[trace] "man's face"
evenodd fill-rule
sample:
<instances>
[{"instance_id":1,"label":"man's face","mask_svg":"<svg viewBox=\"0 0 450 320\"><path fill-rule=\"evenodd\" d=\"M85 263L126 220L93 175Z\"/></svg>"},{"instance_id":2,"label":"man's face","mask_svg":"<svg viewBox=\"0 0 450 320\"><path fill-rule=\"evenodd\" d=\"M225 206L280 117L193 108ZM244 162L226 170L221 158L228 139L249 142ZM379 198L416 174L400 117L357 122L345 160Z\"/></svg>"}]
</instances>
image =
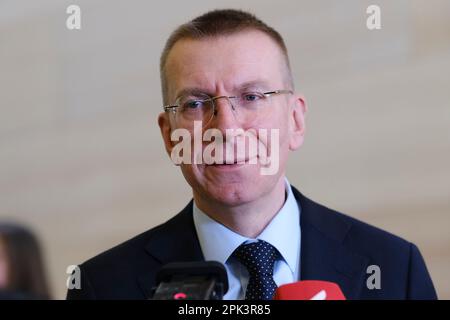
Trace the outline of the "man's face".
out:
<instances>
[{"instance_id":1,"label":"man's face","mask_svg":"<svg viewBox=\"0 0 450 320\"><path fill-rule=\"evenodd\" d=\"M225 165L189 164L180 164L184 176L193 189L195 197L220 203L227 206L234 206L251 202L271 192L284 175L289 150L297 149L303 143L305 103L303 98L297 95L274 95L268 98L269 107L266 112L257 112L254 117L241 118L238 110L234 110L226 99L216 99L216 114L202 131L215 127L225 135L227 129L255 130L259 146L270 154L275 149L272 143L279 145L278 169L274 174L266 175L261 174L262 165L258 158L257 164L246 163ZM282 89L289 89L284 59L281 51L273 40L260 31L246 31L230 35L198 40L184 39L177 42L171 50L166 63L166 70L169 102L173 103L179 96L181 92L191 88L199 89L210 96L235 96L248 91L264 92ZM169 139L172 130L183 127L191 131L194 139L192 126L180 125L172 114L162 113L159 117L159 123L169 156L175 143ZM266 128L268 139L262 139L257 133ZM271 132L278 129L279 139L271 140ZM244 154L248 162L248 147ZM211 142L203 142L203 148ZM241 137L236 136L234 142Z\"/></svg>"}]
</instances>

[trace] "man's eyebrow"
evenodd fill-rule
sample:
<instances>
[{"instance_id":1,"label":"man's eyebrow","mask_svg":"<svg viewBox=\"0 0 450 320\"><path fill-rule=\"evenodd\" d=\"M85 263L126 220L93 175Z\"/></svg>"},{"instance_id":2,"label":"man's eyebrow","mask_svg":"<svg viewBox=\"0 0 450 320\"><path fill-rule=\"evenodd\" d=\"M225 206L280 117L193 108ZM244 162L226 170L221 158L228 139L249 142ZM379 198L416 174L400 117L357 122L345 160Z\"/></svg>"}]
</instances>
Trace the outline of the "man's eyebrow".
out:
<instances>
[{"instance_id":1,"label":"man's eyebrow","mask_svg":"<svg viewBox=\"0 0 450 320\"><path fill-rule=\"evenodd\" d=\"M180 97L184 96L200 94L205 94L212 97L215 94L213 94L207 90L204 89L199 87L189 87L181 90L177 93L176 98L177 99Z\"/></svg>"},{"instance_id":2,"label":"man's eyebrow","mask_svg":"<svg viewBox=\"0 0 450 320\"><path fill-rule=\"evenodd\" d=\"M234 92L241 92L242 90L251 89L257 89L268 90L269 88L268 82L264 80L253 80L251 81L247 81L238 85L234 87ZM204 89L205 88L197 87L188 87L179 91L176 95L176 99L183 96L201 94L205 94L211 97L215 95L214 93Z\"/></svg>"},{"instance_id":3,"label":"man's eyebrow","mask_svg":"<svg viewBox=\"0 0 450 320\"><path fill-rule=\"evenodd\" d=\"M263 80L251 80L253 81L248 81L241 84L235 88L237 92L238 91L241 91L247 89L256 89L269 90L269 83Z\"/></svg>"}]
</instances>

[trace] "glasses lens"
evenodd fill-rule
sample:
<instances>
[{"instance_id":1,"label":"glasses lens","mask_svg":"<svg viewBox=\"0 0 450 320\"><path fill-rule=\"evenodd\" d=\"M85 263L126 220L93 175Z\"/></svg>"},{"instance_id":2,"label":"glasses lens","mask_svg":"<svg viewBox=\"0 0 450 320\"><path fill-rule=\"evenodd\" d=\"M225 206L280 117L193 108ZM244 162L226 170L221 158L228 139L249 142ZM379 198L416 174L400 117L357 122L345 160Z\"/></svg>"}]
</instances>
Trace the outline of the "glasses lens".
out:
<instances>
[{"instance_id":1,"label":"glasses lens","mask_svg":"<svg viewBox=\"0 0 450 320\"><path fill-rule=\"evenodd\" d=\"M245 92L240 95L237 100L237 113L241 121L248 121L251 119L260 118L267 110L268 99L263 93L257 92Z\"/></svg>"},{"instance_id":2,"label":"glasses lens","mask_svg":"<svg viewBox=\"0 0 450 320\"><path fill-rule=\"evenodd\" d=\"M243 93L240 97L239 102L239 106L243 108L241 109L248 110L257 110L259 107L264 106L266 100L267 100L266 96L262 93L258 92L249 92L247 93Z\"/></svg>"},{"instance_id":3,"label":"glasses lens","mask_svg":"<svg viewBox=\"0 0 450 320\"><path fill-rule=\"evenodd\" d=\"M213 115L213 103L210 97L206 95L199 95L197 96L193 96L181 97L178 102L178 104L180 107L177 113L177 121L180 125L185 126L192 126L194 121L202 121L204 126L209 122Z\"/></svg>"}]
</instances>

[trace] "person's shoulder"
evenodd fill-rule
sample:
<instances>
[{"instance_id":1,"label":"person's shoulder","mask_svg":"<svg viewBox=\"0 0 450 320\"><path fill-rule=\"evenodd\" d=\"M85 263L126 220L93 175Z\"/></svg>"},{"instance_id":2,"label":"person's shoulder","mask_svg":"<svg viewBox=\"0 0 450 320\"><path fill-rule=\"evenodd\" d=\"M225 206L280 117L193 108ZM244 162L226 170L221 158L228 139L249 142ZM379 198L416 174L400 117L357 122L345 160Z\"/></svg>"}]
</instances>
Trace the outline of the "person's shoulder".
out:
<instances>
[{"instance_id":1,"label":"person's shoulder","mask_svg":"<svg viewBox=\"0 0 450 320\"><path fill-rule=\"evenodd\" d=\"M383 253L398 252L408 253L413 244L407 240L390 232L356 218L323 205L301 195L302 198L300 202L303 215L303 206L306 206L309 211L307 220L328 237L338 237L342 243L364 253L375 252L379 252L381 248Z\"/></svg>"},{"instance_id":2,"label":"person's shoulder","mask_svg":"<svg viewBox=\"0 0 450 320\"><path fill-rule=\"evenodd\" d=\"M362 298L373 299L436 299L436 293L424 260L416 245L392 233L335 210L329 208L302 196L301 202L302 214L306 214L307 231L302 226L302 231L320 233L334 244L334 248L341 246L349 253L365 261L365 265L376 269L367 269L365 273L370 274L378 270L378 276L382 274L383 290L364 290L360 293ZM306 209L304 213L303 206Z\"/></svg>"},{"instance_id":3,"label":"person's shoulder","mask_svg":"<svg viewBox=\"0 0 450 320\"><path fill-rule=\"evenodd\" d=\"M161 262L150 248L159 248L164 252L167 250L166 246L173 242L174 237L178 236L189 221L190 203L183 210L167 221L152 228L93 257L78 265L80 274L80 284L81 290L68 290L67 299L139 299L148 296L149 289L154 284L154 280L153 276L161 266ZM148 276L145 280L140 279L144 276Z\"/></svg>"},{"instance_id":4,"label":"person's shoulder","mask_svg":"<svg viewBox=\"0 0 450 320\"><path fill-rule=\"evenodd\" d=\"M112 268L119 270L130 266L130 261L141 261L142 256L147 256L151 258L145 251L146 246L153 241L154 242L162 242L167 240L166 237L172 234L176 234L178 228L182 227L184 223L183 219L186 219L186 208L168 220L125 241L113 247L98 254L82 263L80 267L86 270L109 270Z\"/></svg>"},{"instance_id":5,"label":"person's shoulder","mask_svg":"<svg viewBox=\"0 0 450 320\"><path fill-rule=\"evenodd\" d=\"M90 267L104 265L111 265L112 262L116 263L120 263L125 261L129 258L135 255L143 250L145 246L155 234L162 228L164 228L164 225L168 222L165 222L141 233L106 250L90 258L82 263L82 267Z\"/></svg>"},{"instance_id":6,"label":"person's shoulder","mask_svg":"<svg viewBox=\"0 0 450 320\"><path fill-rule=\"evenodd\" d=\"M408 249L411 244L411 242L391 232L356 218L344 213L329 209L334 215L349 225L349 231L344 241L349 242L358 243L372 247L388 245L400 249Z\"/></svg>"}]
</instances>

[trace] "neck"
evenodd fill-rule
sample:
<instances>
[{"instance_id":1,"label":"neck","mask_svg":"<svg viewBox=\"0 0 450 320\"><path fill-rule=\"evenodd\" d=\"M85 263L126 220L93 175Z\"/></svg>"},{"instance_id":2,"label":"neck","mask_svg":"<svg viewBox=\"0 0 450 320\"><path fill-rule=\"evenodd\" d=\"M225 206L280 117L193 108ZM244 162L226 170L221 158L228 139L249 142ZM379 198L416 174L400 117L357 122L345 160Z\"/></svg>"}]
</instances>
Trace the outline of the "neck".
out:
<instances>
[{"instance_id":1,"label":"neck","mask_svg":"<svg viewBox=\"0 0 450 320\"><path fill-rule=\"evenodd\" d=\"M249 238L256 238L266 227L282 207L285 201L285 183L284 176L281 176L272 190L253 201L235 206L231 206L201 197L198 193L194 192L194 200L197 207L211 218L222 224L237 233Z\"/></svg>"}]
</instances>

